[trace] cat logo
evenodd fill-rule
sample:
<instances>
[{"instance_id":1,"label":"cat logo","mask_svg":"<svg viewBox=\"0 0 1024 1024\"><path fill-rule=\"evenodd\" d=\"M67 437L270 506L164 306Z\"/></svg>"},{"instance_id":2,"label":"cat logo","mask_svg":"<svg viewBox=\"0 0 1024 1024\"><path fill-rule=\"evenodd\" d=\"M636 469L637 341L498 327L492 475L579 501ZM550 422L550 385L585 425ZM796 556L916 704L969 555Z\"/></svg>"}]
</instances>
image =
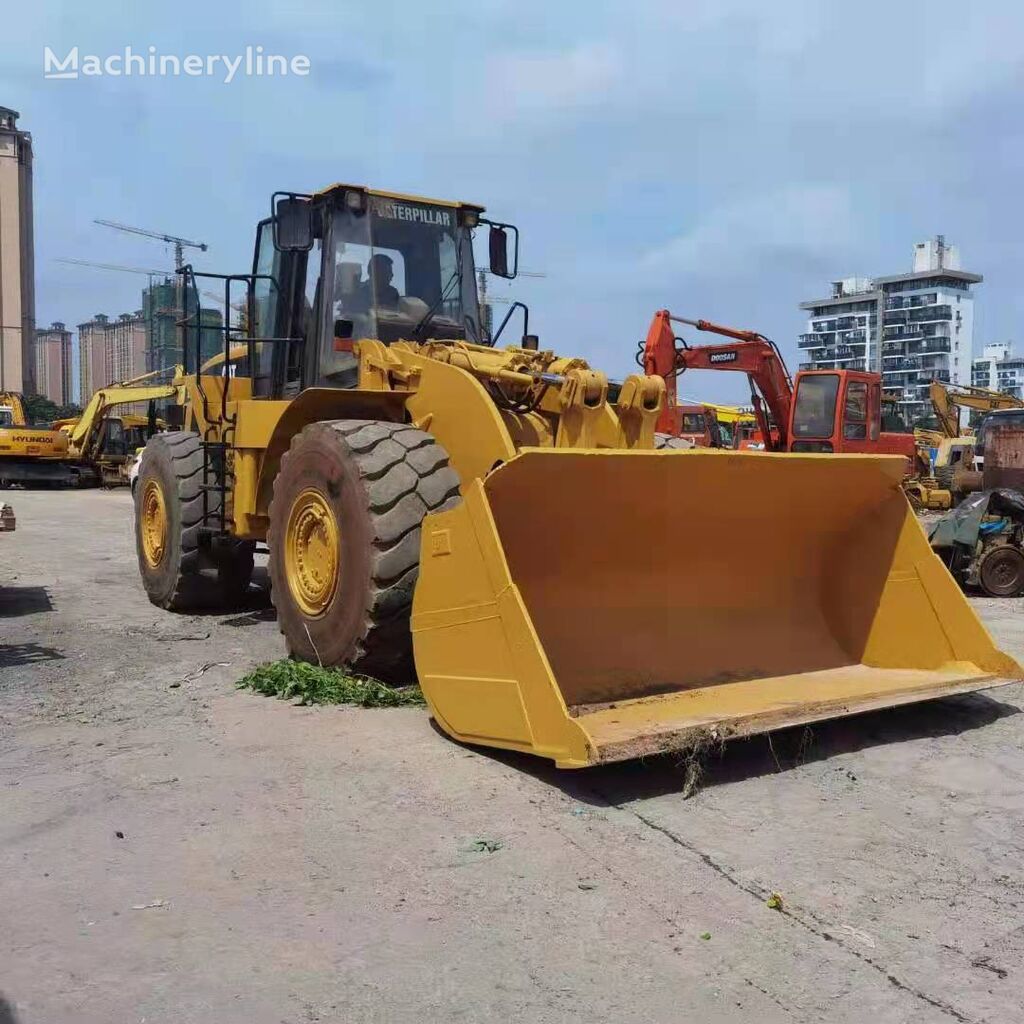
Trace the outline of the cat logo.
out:
<instances>
[{"instance_id":1,"label":"cat logo","mask_svg":"<svg viewBox=\"0 0 1024 1024\"><path fill-rule=\"evenodd\" d=\"M738 353L735 349L726 351L711 353L708 360L712 364L718 364L732 362L736 361L738 357Z\"/></svg>"}]
</instances>

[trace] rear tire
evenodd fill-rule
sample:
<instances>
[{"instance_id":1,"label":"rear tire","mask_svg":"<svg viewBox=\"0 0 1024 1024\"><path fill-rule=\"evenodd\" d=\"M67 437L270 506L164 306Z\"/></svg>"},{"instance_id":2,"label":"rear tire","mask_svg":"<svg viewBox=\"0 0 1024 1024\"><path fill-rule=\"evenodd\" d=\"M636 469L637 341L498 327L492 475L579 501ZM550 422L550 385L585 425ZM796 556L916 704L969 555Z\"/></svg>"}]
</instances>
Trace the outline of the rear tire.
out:
<instances>
[{"instance_id":1,"label":"rear tire","mask_svg":"<svg viewBox=\"0 0 1024 1024\"><path fill-rule=\"evenodd\" d=\"M164 609L182 611L222 605L233 607L240 604L249 586L253 569L254 542L231 539L202 544L201 530L204 526L202 480L203 457L198 435L188 432L167 432L153 436L144 450L134 494L136 547L141 576L150 602ZM208 501L211 518L220 512L220 496L210 491Z\"/></svg>"},{"instance_id":2,"label":"rear tire","mask_svg":"<svg viewBox=\"0 0 1024 1024\"><path fill-rule=\"evenodd\" d=\"M696 447L692 442L686 439L658 432L655 435L655 450L662 450L670 449L677 450L688 450Z\"/></svg>"},{"instance_id":3,"label":"rear tire","mask_svg":"<svg viewBox=\"0 0 1024 1024\"><path fill-rule=\"evenodd\" d=\"M1016 597L1024 590L1024 553L1015 545L1000 543L986 547L979 558L978 571L978 580L985 593L993 597Z\"/></svg>"},{"instance_id":4,"label":"rear tire","mask_svg":"<svg viewBox=\"0 0 1024 1024\"><path fill-rule=\"evenodd\" d=\"M406 682L415 678L409 619L419 564L421 522L427 514L451 508L459 502L459 482L445 451L431 435L407 425L373 421L343 420L310 424L295 437L275 479L268 532L272 598L290 655L327 666L339 665L388 682Z\"/></svg>"}]
</instances>

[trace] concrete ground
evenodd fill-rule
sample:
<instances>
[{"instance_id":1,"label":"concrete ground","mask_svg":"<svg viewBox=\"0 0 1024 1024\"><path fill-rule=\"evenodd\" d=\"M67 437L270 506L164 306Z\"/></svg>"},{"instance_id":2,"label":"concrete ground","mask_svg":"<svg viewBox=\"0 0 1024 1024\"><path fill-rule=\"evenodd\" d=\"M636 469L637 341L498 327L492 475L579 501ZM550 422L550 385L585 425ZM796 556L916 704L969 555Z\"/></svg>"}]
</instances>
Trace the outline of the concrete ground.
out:
<instances>
[{"instance_id":1,"label":"concrete ground","mask_svg":"<svg viewBox=\"0 0 1024 1024\"><path fill-rule=\"evenodd\" d=\"M528 758L465 750L433 730L423 710L308 709L235 691L234 680L283 649L264 595L236 614L183 618L149 606L137 579L127 492L10 492L20 525L0 542L0 989L20 1024L524 1021L695 1022L1019 1022L1024 1001L1024 695L1020 686L733 743L713 758L697 795L684 800L685 771L669 759L564 774ZM1009 651L1024 658L1022 602L977 601L978 609Z\"/></svg>"}]
</instances>

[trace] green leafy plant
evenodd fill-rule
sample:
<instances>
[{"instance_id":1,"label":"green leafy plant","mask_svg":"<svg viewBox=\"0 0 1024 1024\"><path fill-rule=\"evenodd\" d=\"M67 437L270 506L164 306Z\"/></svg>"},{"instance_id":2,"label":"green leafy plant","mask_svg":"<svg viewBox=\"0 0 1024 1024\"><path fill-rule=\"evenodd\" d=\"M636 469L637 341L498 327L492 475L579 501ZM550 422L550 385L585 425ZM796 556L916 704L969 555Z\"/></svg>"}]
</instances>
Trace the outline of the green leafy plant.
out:
<instances>
[{"instance_id":1,"label":"green leafy plant","mask_svg":"<svg viewBox=\"0 0 1024 1024\"><path fill-rule=\"evenodd\" d=\"M339 669L325 668L302 662L286 659L261 665L236 683L238 688L303 704L347 704L365 707L421 706L426 703L418 686L391 687L371 678L350 675Z\"/></svg>"}]
</instances>

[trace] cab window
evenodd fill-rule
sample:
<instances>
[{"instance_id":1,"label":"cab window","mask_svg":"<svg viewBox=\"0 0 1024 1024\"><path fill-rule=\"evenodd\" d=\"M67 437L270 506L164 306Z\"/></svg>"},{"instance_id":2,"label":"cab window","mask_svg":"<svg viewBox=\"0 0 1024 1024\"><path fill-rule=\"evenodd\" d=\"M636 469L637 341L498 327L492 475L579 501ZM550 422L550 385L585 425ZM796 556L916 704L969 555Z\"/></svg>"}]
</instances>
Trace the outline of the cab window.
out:
<instances>
[{"instance_id":1,"label":"cab window","mask_svg":"<svg viewBox=\"0 0 1024 1024\"><path fill-rule=\"evenodd\" d=\"M835 374L816 374L801 377L797 389L793 415L793 436L800 438L831 438L835 421L836 406L839 387L839 377Z\"/></svg>"},{"instance_id":2,"label":"cab window","mask_svg":"<svg viewBox=\"0 0 1024 1024\"><path fill-rule=\"evenodd\" d=\"M844 440L862 441L867 439L868 407L868 386L866 382L860 381L850 381L847 386L843 425L843 436Z\"/></svg>"}]
</instances>

